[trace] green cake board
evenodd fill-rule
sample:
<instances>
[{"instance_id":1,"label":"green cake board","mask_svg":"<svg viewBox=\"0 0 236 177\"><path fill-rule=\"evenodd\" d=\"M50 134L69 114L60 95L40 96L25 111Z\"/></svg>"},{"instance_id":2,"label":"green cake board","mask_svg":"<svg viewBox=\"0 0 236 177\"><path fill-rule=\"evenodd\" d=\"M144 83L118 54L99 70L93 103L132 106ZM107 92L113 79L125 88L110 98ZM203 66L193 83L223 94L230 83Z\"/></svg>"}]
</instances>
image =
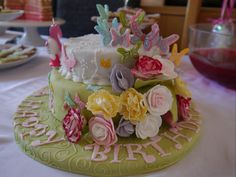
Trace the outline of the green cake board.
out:
<instances>
[{"instance_id":1,"label":"green cake board","mask_svg":"<svg viewBox=\"0 0 236 177\"><path fill-rule=\"evenodd\" d=\"M159 170L174 164L186 155L196 143L200 135L201 123L201 119L197 111L192 106L191 111L191 118L189 121L178 123L177 128L171 129L166 126L162 126L160 131L156 137L144 140L139 139L135 137L123 138L119 138L119 139L115 146L105 147L94 144L93 143L89 134L85 134L77 144L70 143L66 138L62 126L62 122L58 121L52 114L48 108L48 88L43 88L25 99L19 106L14 117L14 127L15 139L17 143L21 148L23 152L32 158L48 166L71 172L85 175L102 177L109 176L122 176L142 174Z\"/></svg>"}]
</instances>

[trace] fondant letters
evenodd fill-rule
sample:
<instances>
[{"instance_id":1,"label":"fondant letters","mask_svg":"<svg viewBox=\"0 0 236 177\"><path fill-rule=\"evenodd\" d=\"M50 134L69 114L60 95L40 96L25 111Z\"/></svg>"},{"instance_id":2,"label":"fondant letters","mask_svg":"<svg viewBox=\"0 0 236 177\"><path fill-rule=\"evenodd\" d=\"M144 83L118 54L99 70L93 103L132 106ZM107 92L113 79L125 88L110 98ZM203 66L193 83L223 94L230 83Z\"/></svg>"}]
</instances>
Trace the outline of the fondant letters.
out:
<instances>
[{"instance_id":1,"label":"fondant letters","mask_svg":"<svg viewBox=\"0 0 236 177\"><path fill-rule=\"evenodd\" d=\"M146 163L152 163L156 161L157 160L155 156L147 154L145 150L150 147L157 151L160 156L163 157L170 155L172 155L170 153L165 151L159 144L163 138L167 139L174 143L174 147L177 149L181 149L183 145L181 143L178 139L182 139L189 142L193 139L192 138L187 136L180 132L183 129L193 131L197 133L199 131L201 122L195 119L191 119L191 120L178 123L176 128L172 128L158 136L156 136L152 138L147 142L143 144L116 144L112 146L108 147L101 146L96 144L90 144L85 146L85 150L92 150L92 154L91 159L93 161L105 161L109 158L107 154L113 150L113 159L109 162L112 163L120 163L124 160L129 160L133 161L138 159L135 157L137 154L141 155L141 156ZM123 148L127 151L127 158L124 159L119 159L119 153L122 147ZM105 148L103 149L105 150L101 150L101 147Z\"/></svg>"},{"instance_id":2,"label":"fondant letters","mask_svg":"<svg viewBox=\"0 0 236 177\"><path fill-rule=\"evenodd\" d=\"M128 160L137 160L134 156L135 153L138 154L142 155L143 158L146 163L152 163L156 161L156 160L155 156L149 155L146 154L142 149L142 145L140 144L124 144L123 147L124 145L127 149L128 154L128 158L125 159ZM136 149L135 150L131 147L136 147Z\"/></svg>"},{"instance_id":3,"label":"fondant letters","mask_svg":"<svg viewBox=\"0 0 236 177\"><path fill-rule=\"evenodd\" d=\"M32 137L37 137L46 135L47 136L47 140L43 141L39 140L36 140L32 142L31 143L32 146L39 146L48 144L53 143L59 142L65 140L64 137L56 139L54 139L56 135L56 131L52 130L48 130L47 132L48 126L49 125L41 124L39 122L39 118L38 120L39 115L37 112L31 111L40 108L41 101L31 100L25 100L18 110L17 113L20 115L15 116L15 120L20 119L26 119L26 120L20 123L18 122L14 122L14 126L19 126L19 125L25 128L31 128L30 130L20 134L21 139L25 139L23 138L28 135Z\"/></svg>"}]
</instances>

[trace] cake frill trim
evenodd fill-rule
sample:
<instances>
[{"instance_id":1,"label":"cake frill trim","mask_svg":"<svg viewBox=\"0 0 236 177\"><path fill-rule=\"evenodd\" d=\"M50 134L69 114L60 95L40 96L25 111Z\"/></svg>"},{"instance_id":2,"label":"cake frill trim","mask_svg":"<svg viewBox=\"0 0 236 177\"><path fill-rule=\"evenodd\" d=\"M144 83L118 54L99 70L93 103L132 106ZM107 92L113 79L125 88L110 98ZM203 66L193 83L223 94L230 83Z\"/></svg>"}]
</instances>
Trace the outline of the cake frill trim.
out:
<instances>
[{"instance_id":1,"label":"cake frill trim","mask_svg":"<svg viewBox=\"0 0 236 177\"><path fill-rule=\"evenodd\" d=\"M83 129L88 126L90 136L96 144L109 146L115 144L118 140L117 136L126 137L133 135L141 139L151 138L157 136L160 128L164 122L173 128L176 126L177 122L190 119L190 114L191 94L187 88L185 83L179 78L174 67L179 65L183 56L189 51L185 49L178 54L177 45L176 43L169 54L170 45L174 44L179 39L179 35L173 34L165 38L159 35L159 27L156 23L152 25L151 30L147 35L143 32L141 27L145 12L139 9L134 16L128 17L121 11L118 21L115 17L110 25L108 21L109 13L109 9L107 5L103 6L99 4L97 8L100 15L97 20L97 24L94 28L100 34L103 45L113 47L118 46L117 51L121 57L121 63L125 63L131 60L135 60L135 65L129 68L121 64L113 64L109 77L113 93L111 93L101 88L95 90L88 98L87 104L81 101L78 95L73 99L67 94L65 98L65 102L64 107L68 112L63 120L63 127L67 137L70 142L77 143L80 139L83 133ZM93 114L87 123L83 113L85 108ZM108 67L107 60L102 60L101 67ZM159 51L159 55L150 55L149 52L153 50ZM76 63L72 62L67 66L71 71ZM145 55L140 55L140 49L144 50ZM118 126L113 122L118 118ZM63 54L66 51L62 50Z\"/></svg>"}]
</instances>

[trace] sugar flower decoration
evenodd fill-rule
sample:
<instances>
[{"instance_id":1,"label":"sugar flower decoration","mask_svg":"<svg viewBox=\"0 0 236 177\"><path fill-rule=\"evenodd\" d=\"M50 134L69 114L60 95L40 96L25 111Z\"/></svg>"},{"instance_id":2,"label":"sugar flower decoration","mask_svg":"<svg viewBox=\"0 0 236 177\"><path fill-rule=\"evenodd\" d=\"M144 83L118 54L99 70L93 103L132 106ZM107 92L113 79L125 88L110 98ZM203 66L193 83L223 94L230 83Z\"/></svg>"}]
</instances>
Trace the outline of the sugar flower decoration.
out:
<instances>
[{"instance_id":1,"label":"sugar flower decoration","mask_svg":"<svg viewBox=\"0 0 236 177\"><path fill-rule=\"evenodd\" d=\"M131 71L137 78L146 79L151 79L156 77L160 75L161 74L162 66L161 62L159 60L151 58L152 57L145 56L141 56L136 63L136 65Z\"/></svg>"},{"instance_id":2,"label":"sugar flower decoration","mask_svg":"<svg viewBox=\"0 0 236 177\"><path fill-rule=\"evenodd\" d=\"M80 112L73 108L70 108L66 116L64 117L63 122L63 127L66 135L69 141L73 143L77 143L80 139L82 134L82 130L85 122L85 118L80 113Z\"/></svg>"},{"instance_id":3,"label":"sugar flower decoration","mask_svg":"<svg viewBox=\"0 0 236 177\"><path fill-rule=\"evenodd\" d=\"M180 118L185 121L190 119L190 110L191 98L186 98L182 96L178 95L177 96L178 112L178 114L179 118Z\"/></svg>"},{"instance_id":4,"label":"sugar flower decoration","mask_svg":"<svg viewBox=\"0 0 236 177\"><path fill-rule=\"evenodd\" d=\"M100 90L94 93L88 97L88 101L86 106L88 110L90 110L93 114L94 115L102 115L105 119L109 119L116 116L120 108L120 102L119 97L113 95L108 92L109 91L104 90Z\"/></svg>"},{"instance_id":5,"label":"sugar flower decoration","mask_svg":"<svg viewBox=\"0 0 236 177\"><path fill-rule=\"evenodd\" d=\"M172 128L176 128L177 124L177 121L179 120L175 120L172 113L170 112L172 111L168 111L167 113L161 116L163 121L164 122Z\"/></svg>"},{"instance_id":6,"label":"sugar flower decoration","mask_svg":"<svg viewBox=\"0 0 236 177\"><path fill-rule=\"evenodd\" d=\"M153 137L157 135L159 131L159 129L162 123L162 118L160 116L156 116L149 114L147 114L145 119L141 121L136 124L136 128L135 129L136 135L138 138L145 139L149 137Z\"/></svg>"},{"instance_id":7,"label":"sugar flower decoration","mask_svg":"<svg viewBox=\"0 0 236 177\"><path fill-rule=\"evenodd\" d=\"M131 42L132 44L136 44L138 41L142 41L143 45L143 48L148 51L153 47L154 47L157 42L158 42L159 34L159 27L156 23L152 25L151 30L148 34L143 33L140 26L136 21L132 20L131 19L130 25L133 35L131 38Z\"/></svg>"},{"instance_id":8,"label":"sugar flower decoration","mask_svg":"<svg viewBox=\"0 0 236 177\"><path fill-rule=\"evenodd\" d=\"M160 85L156 85L156 86L149 90L145 95L145 97L144 101L146 106L147 106L149 113L156 116L165 114L165 113L171 109L173 100L172 94L167 87Z\"/></svg>"},{"instance_id":9,"label":"sugar flower decoration","mask_svg":"<svg viewBox=\"0 0 236 177\"><path fill-rule=\"evenodd\" d=\"M105 58L101 58L100 62L100 66L106 69L109 69L111 66L111 62L110 58L106 59Z\"/></svg>"},{"instance_id":10,"label":"sugar flower decoration","mask_svg":"<svg viewBox=\"0 0 236 177\"><path fill-rule=\"evenodd\" d=\"M176 72L175 71L175 67L174 65L170 60L162 58L162 57L157 55L152 58L156 59L161 62L162 65L161 74L169 79L173 79L177 77L178 76Z\"/></svg>"},{"instance_id":11,"label":"sugar flower decoration","mask_svg":"<svg viewBox=\"0 0 236 177\"><path fill-rule=\"evenodd\" d=\"M122 117L119 122L119 124L116 130L116 133L121 137L128 137L133 134L135 130L134 129L134 125L129 122L131 121L124 120Z\"/></svg>"},{"instance_id":12,"label":"sugar flower decoration","mask_svg":"<svg viewBox=\"0 0 236 177\"><path fill-rule=\"evenodd\" d=\"M126 90L134 85L134 77L131 72L129 68L125 67L125 66L120 64L116 64L112 69L110 76L110 79L113 91L119 93Z\"/></svg>"},{"instance_id":13,"label":"sugar flower decoration","mask_svg":"<svg viewBox=\"0 0 236 177\"><path fill-rule=\"evenodd\" d=\"M188 89L186 84L180 77L176 77L174 81L175 81L174 87L176 95L180 95L186 97L191 97L191 93Z\"/></svg>"},{"instance_id":14,"label":"sugar flower decoration","mask_svg":"<svg viewBox=\"0 0 236 177\"><path fill-rule=\"evenodd\" d=\"M89 132L90 132L93 139L96 144L101 145L109 146L114 144L117 142L117 138L112 119L107 120L102 117L99 117L98 116L91 118L89 121Z\"/></svg>"},{"instance_id":15,"label":"sugar flower decoration","mask_svg":"<svg viewBox=\"0 0 236 177\"><path fill-rule=\"evenodd\" d=\"M120 114L123 115L125 120L128 120L132 122L130 123L135 123L144 119L147 111L147 107L144 104L144 96L140 93L135 90L136 89L130 88L129 89L121 93L123 94L120 95L121 105L121 109Z\"/></svg>"}]
</instances>

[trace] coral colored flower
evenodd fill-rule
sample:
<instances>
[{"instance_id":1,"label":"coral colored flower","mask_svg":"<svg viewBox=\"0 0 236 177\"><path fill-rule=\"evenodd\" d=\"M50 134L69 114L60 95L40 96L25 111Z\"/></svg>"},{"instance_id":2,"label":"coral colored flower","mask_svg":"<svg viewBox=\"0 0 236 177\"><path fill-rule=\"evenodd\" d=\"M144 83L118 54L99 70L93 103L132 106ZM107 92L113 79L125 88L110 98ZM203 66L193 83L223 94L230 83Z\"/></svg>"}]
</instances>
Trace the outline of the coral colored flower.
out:
<instances>
[{"instance_id":1,"label":"coral colored flower","mask_svg":"<svg viewBox=\"0 0 236 177\"><path fill-rule=\"evenodd\" d=\"M113 95L108 92L109 91L104 90L100 90L94 93L88 97L88 101L86 106L88 110L90 110L93 114L94 115L102 115L104 118L109 119L116 116L116 115L119 111L120 107L120 102L119 97Z\"/></svg>"},{"instance_id":2,"label":"coral colored flower","mask_svg":"<svg viewBox=\"0 0 236 177\"><path fill-rule=\"evenodd\" d=\"M137 122L135 121L140 121L144 119L147 111L147 107L144 104L144 96L140 93L135 90L136 89L131 88L123 92L122 93L120 96L121 105L121 109L120 113L125 117L123 118L130 121L133 123Z\"/></svg>"},{"instance_id":3,"label":"coral colored flower","mask_svg":"<svg viewBox=\"0 0 236 177\"><path fill-rule=\"evenodd\" d=\"M137 78L146 79L150 79L155 78L155 77L160 75L161 74L162 66L161 62L158 60L151 57L145 56L141 56L136 63L136 66L131 71Z\"/></svg>"},{"instance_id":4,"label":"coral colored flower","mask_svg":"<svg viewBox=\"0 0 236 177\"><path fill-rule=\"evenodd\" d=\"M190 110L191 98L186 98L182 96L178 95L175 97L177 97L178 113L179 118L181 118L185 121L190 119Z\"/></svg>"},{"instance_id":5,"label":"coral colored flower","mask_svg":"<svg viewBox=\"0 0 236 177\"><path fill-rule=\"evenodd\" d=\"M109 146L114 144L117 142L117 138L112 119L107 120L102 117L99 117L98 116L91 118L89 121L89 131L93 139L96 144L101 145Z\"/></svg>"},{"instance_id":6,"label":"coral colored flower","mask_svg":"<svg viewBox=\"0 0 236 177\"><path fill-rule=\"evenodd\" d=\"M123 65L119 64L115 64L113 67L110 75L110 79L113 91L119 93L126 90L134 85L134 77L131 72L129 68L128 68Z\"/></svg>"},{"instance_id":7,"label":"coral colored flower","mask_svg":"<svg viewBox=\"0 0 236 177\"><path fill-rule=\"evenodd\" d=\"M79 113L81 112L73 108L70 108L66 116L64 117L63 122L63 127L66 135L69 141L73 143L77 143L80 139L82 134L82 130L84 125L85 120L83 116Z\"/></svg>"},{"instance_id":8,"label":"coral colored flower","mask_svg":"<svg viewBox=\"0 0 236 177\"><path fill-rule=\"evenodd\" d=\"M172 94L167 87L160 85L156 85L156 86L150 89L145 95L145 105L147 106L149 113L151 113L153 115L162 115L164 114L171 109L173 100Z\"/></svg>"},{"instance_id":9,"label":"coral colored flower","mask_svg":"<svg viewBox=\"0 0 236 177\"><path fill-rule=\"evenodd\" d=\"M138 138L145 139L149 137L153 137L157 135L159 131L159 129L162 123L162 118L159 116L154 116L150 114L147 114L145 119L141 121L136 124L136 130L135 128L136 134L136 135Z\"/></svg>"}]
</instances>

